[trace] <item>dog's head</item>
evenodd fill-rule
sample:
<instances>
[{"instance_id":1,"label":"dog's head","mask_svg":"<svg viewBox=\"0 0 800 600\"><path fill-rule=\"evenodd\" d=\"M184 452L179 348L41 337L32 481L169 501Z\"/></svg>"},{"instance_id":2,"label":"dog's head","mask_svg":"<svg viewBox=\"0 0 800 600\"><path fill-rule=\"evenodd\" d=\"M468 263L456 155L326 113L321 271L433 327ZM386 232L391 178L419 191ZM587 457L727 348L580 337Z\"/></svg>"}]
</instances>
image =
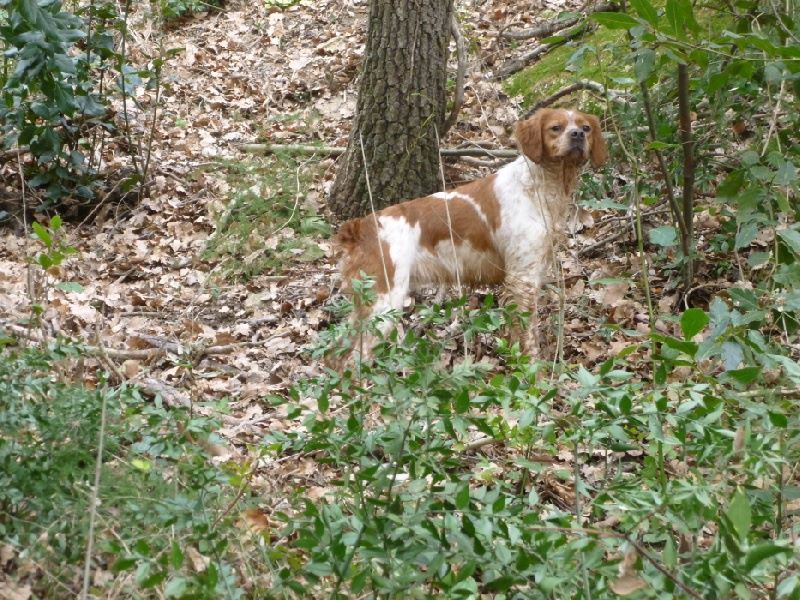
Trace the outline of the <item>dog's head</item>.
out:
<instances>
[{"instance_id":1,"label":"dog's head","mask_svg":"<svg viewBox=\"0 0 800 600\"><path fill-rule=\"evenodd\" d=\"M599 120L596 116L587 114L574 110L545 108L537 111L532 117L517 124L516 137L523 153L535 163L543 164L565 162L575 165L581 165L590 160L595 169L604 164L607 158L607 148L603 138Z\"/></svg>"}]
</instances>

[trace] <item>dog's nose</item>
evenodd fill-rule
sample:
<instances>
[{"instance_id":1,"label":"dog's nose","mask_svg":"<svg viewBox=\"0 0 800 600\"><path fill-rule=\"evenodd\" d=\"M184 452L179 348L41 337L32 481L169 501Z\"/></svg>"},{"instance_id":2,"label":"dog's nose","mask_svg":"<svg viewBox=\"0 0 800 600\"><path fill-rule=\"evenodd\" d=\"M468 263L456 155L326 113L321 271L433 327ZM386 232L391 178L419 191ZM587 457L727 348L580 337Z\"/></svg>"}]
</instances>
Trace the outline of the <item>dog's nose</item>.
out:
<instances>
[{"instance_id":1,"label":"dog's nose","mask_svg":"<svg viewBox=\"0 0 800 600\"><path fill-rule=\"evenodd\" d=\"M581 129L575 129L570 132L570 136L573 141L583 141L585 138L585 132Z\"/></svg>"}]
</instances>

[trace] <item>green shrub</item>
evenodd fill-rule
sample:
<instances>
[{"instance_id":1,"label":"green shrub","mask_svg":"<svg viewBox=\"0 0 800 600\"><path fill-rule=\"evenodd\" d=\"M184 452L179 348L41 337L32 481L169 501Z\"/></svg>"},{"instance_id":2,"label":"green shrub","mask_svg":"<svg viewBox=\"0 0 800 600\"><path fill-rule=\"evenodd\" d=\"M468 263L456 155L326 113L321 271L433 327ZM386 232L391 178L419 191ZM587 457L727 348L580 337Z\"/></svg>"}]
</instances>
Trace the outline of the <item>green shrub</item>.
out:
<instances>
[{"instance_id":1,"label":"green shrub","mask_svg":"<svg viewBox=\"0 0 800 600\"><path fill-rule=\"evenodd\" d=\"M630 586L648 597L749 597L778 583L781 598L800 593L791 522L784 509L800 493L782 474L800 459L800 418L786 397L764 389L756 397L742 388L760 375L730 368L724 376L704 376L698 367L699 353L714 355L733 332L720 322L721 306L710 321L719 334L700 346L690 339L709 323L709 316L695 308L682 317L683 338L656 337L651 340L661 384L641 378L647 367L634 346L590 372L581 367L567 367L551 376L501 341L497 347L503 366L451 358L462 338L440 339L430 329L420 334L410 327L401 340L396 332L376 348L374 359L354 371L334 372L295 386L288 398L273 400L286 406L291 428L268 436L266 449L276 454L311 453L324 471L336 474L322 500L311 502L299 488L290 509L273 515L285 524L264 560L279 576L275 590L310 597L432 597L472 598L491 593L505 598L610 598ZM514 316L489 306L472 311L453 304L421 310L422 321L442 327L460 318L467 346L475 336L491 336ZM762 347L760 360L775 366L770 354L780 350L768 343ZM674 377L677 368L691 366L694 377ZM792 381L797 363L786 367L786 382ZM504 451L475 452L495 445Z\"/></svg>"},{"instance_id":2,"label":"green shrub","mask_svg":"<svg viewBox=\"0 0 800 600\"><path fill-rule=\"evenodd\" d=\"M81 587L81 577L89 535L90 506L95 475L97 448L102 432L103 448L91 570L113 575L132 570L133 576L126 579L127 595L157 587L169 598L239 598L241 591L233 569L229 542L236 538L222 512L235 495L230 474L211 464L197 441L213 437L214 421L144 398L134 385L111 386L100 372L94 388L71 380L65 375L74 371L84 352L72 343L56 342L43 349L0 349L0 536L13 550L14 558L4 566L12 579L23 566L39 597L76 597ZM30 561L39 566L30 571ZM198 561L207 565L198 569Z\"/></svg>"}]
</instances>

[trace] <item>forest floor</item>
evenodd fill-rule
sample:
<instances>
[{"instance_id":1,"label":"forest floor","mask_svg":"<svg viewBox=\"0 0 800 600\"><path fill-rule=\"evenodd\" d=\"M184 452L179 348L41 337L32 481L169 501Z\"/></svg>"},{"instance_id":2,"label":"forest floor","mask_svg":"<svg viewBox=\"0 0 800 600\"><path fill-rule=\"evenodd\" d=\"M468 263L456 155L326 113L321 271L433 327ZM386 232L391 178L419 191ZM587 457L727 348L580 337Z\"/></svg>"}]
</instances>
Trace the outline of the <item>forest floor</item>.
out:
<instances>
[{"instance_id":1,"label":"forest floor","mask_svg":"<svg viewBox=\"0 0 800 600\"><path fill-rule=\"evenodd\" d=\"M255 141L345 146L355 105L356 75L365 48L366 0L304 0L283 10L266 3L231 0L223 12L203 14L175 24L164 34L147 26L132 27L132 60L143 63L163 49L183 49L166 63L159 106L152 91L143 91L137 107L128 106L133 128L145 133L157 109L152 147L153 182L148 196L132 206L105 202L90 214L64 225L64 240L78 251L44 282L30 261L41 249L36 241L8 229L0 230L0 303L5 324L24 322L33 301L42 301L44 336L68 335L100 350L83 371L91 384L93 367L107 368L176 404L191 404L202 413L216 415L224 405L220 434L225 443L212 450L221 459L245 456L266 432L286 428L286 417L263 400L271 394L284 394L293 383L321 371L305 350L332 321L327 307L338 283L324 199L337 169L335 159L314 156L291 159L262 158L240 151L239 144ZM625 212L580 209L561 252L566 303L563 359L590 367L629 344L631 336L649 331L643 297L630 274L636 271L629 245L632 237ZM525 108L489 78L493 70L521 49L497 38L501 29L527 27L581 4L557 1L459 1L459 13L469 47L466 99L457 123L444 142L445 147L476 142L501 148L515 147L510 132ZM266 461L252 479L253 487L269 492L288 480L307 479L309 494L324 493L324 476L312 459L300 457L293 461ZM455 160L444 165L449 186L488 172L488 167ZM665 291L665 281L653 273L654 296L662 314L673 310L678 294ZM104 150L109 166L124 160L112 145ZM63 291L52 284L77 281L83 291ZM553 293L544 313L557 311L557 294ZM659 323L659 327L672 332L674 323Z\"/></svg>"}]
</instances>

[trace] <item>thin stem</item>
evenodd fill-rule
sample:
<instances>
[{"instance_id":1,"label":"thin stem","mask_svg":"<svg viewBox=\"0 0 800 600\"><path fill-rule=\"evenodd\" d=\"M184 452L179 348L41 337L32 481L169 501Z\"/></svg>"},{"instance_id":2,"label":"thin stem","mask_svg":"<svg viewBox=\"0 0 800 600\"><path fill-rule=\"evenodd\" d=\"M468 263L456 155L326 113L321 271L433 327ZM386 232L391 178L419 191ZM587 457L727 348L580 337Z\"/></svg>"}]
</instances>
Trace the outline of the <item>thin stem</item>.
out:
<instances>
[{"instance_id":1,"label":"thin stem","mask_svg":"<svg viewBox=\"0 0 800 600\"><path fill-rule=\"evenodd\" d=\"M686 235L682 237L682 249L685 261L684 272L684 286L686 293L691 289L694 275L693 236L693 210L695 170L694 143L692 137L689 98L689 88L688 65L679 63L678 68L679 129L683 153L683 186L682 205L683 219Z\"/></svg>"},{"instance_id":2,"label":"thin stem","mask_svg":"<svg viewBox=\"0 0 800 600\"><path fill-rule=\"evenodd\" d=\"M89 527L87 544L84 561L83 585L81 593L81 599L85 600L88 598L91 570L91 566L94 542L94 536L97 513L97 508L103 460L104 445L107 415L107 402L109 391L107 385L102 387L101 396L101 411L100 430L98 436L98 444L96 456L95 473L94 482L89 501Z\"/></svg>"},{"instance_id":3,"label":"thin stem","mask_svg":"<svg viewBox=\"0 0 800 600\"><path fill-rule=\"evenodd\" d=\"M675 198L674 189L672 183L672 179L669 174L663 154L658 148L653 148L653 152L656 158L661 176L664 183L670 208L681 233L682 238L686 236L686 228L682 214ZM657 139L654 114L648 88L643 81L640 86L651 142L655 142Z\"/></svg>"}]
</instances>

